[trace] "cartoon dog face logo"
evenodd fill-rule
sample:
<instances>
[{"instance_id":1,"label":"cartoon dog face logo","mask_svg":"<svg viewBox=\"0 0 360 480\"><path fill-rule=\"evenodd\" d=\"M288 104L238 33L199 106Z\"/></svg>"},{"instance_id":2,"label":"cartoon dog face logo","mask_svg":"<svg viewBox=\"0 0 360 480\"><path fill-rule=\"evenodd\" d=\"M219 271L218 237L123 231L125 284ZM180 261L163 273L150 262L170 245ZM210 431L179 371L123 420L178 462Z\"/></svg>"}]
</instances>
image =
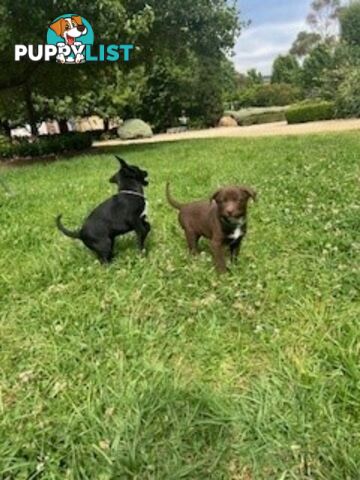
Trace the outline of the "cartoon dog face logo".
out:
<instances>
[{"instance_id":1,"label":"cartoon dog face logo","mask_svg":"<svg viewBox=\"0 0 360 480\"><path fill-rule=\"evenodd\" d=\"M55 45L58 47L58 54L56 57L57 62L60 63L75 64L86 62L85 45L93 44L93 32L91 26L87 20L76 14L65 14L58 18L49 25L47 39L47 43Z\"/></svg>"},{"instance_id":2,"label":"cartoon dog face logo","mask_svg":"<svg viewBox=\"0 0 360 480\"><path fill-rule=\"evenodd\" d=\"M86 35L87 31L85 25L83 25L82 19L79 15L66 18L61 18L49 26L57 35L62 37L67 45L73 45L79 36Z\"/></svg>"}]
</instances>

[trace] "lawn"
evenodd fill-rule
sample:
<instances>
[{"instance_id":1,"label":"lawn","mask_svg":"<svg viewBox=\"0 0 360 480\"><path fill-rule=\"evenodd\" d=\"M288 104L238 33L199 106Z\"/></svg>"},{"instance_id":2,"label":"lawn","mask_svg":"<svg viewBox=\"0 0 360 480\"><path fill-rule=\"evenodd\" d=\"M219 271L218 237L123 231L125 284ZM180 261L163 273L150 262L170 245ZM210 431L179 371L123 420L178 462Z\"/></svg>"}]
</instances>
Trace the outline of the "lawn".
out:
<instances>
[{"instance_id":1,"label":"lawn","mask_svg":"<svg viewBox=\"0 0 360 480\"><path fill-rule=\"evenodd\" d=\"M0 439L0 479L176 480L183 479L275 480L296 479L359 479L360 457L360 330L359 326L360 134L350 134L283 138L208 140L116 148L48 164L1 170L3 177L17 195L10 197L0 190ZM61 235L54 226L54 217L62 212L65 225L74 229L91 209L115 190L107 181L117 168L114 152L149 170L151 184L148 189L152 230L146 258L138 255L133 235L117 240L117 257L110 267L102 267L82 244ZM237 266L221 278L215 273L206 240L202 244L203 253L196 259L189 259L176 215L163 198L166 179L171 179L173 195L180 200L208 197L220 184L245 183L257 188L260 200L249 208L249 231Z\"/></svg>"}]
</instances>

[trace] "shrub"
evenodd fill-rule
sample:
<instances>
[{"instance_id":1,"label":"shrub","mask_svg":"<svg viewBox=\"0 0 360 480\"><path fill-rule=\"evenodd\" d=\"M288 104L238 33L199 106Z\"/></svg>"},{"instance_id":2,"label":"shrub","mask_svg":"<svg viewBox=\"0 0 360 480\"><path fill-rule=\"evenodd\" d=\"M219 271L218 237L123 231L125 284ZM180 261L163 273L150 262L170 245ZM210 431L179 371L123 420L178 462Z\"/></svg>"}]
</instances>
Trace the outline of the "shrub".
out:
<instances>
[{"instance_id":1,"label":"shrub","mask_svg":"<svg viewBox=\"0 0 360 480\"><path fill-rule=\"evenodd\" d=\"M0 135L0 156L8 156L8 154L11 149L11 142L9 138L3 135ZM4 152L4 155L1 154Z\"/></svg>"},{"instance_id":2,"label":"shrub","mask_svg":"<svg viewBox=\"0 0 360 480\"><path fill-rule=\"evenodd\" d=\"M286 111L285 115L286 119L289 124L301 123L324 120L329 120L335 118L335 106L334 102L321 101L317 102L308 102L301 104L295 105Z\"/></svg>"},{"instance_id":3,"label":"shrub","mask_svg":"<svg viewBox=\"0 0 360 480\"><path fill-rule=\"evenodd\" d=\"M337 96L336 101L336 106L337 112L339 116L346 117L360 117L360 71L359 67L350 67L346 72L344 79L338 88Z\"/></svg>"},{"instance_id":4,"label":"shrub","mask_svg":"<svg viewBox=\"0 0 360 480\"><path fill-rule=\"evenodd\" d=\"M238 99L238 103L240 107L261 107L284 106L294 103L302 98L302 93L300 88L296 86L287 84L263 84L261 85L255 85L240 92L240 95Z\"/></svg>"},{"instance_id":5,"label":"shrub","mask_svg":"<svg viewBox=\"0 0 360 480\"><path fill-rule=\"evenodd\" d=\"M3 145L0 141L0 157L6 158L11 157L30 157L43 156L73 151L79 151L90 147L92 143L92 140L90 135L86 133L81 133L69 132L71 133L39 137L33 141L29 141L28 139L17 139L11 144L7 144Z\"/></svg>"}]
</instances>

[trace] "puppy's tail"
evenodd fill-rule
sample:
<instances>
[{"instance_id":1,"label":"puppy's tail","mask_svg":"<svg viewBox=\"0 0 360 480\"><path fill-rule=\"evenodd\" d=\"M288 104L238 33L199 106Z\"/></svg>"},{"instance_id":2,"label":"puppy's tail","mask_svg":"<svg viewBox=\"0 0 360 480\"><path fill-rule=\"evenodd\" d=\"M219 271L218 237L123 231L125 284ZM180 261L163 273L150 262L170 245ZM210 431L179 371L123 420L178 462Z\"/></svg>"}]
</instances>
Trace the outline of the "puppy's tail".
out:
<instances>
[{"instance_id":1,"label":"puppy's tail","mask_svg":"<svg viewBox=\"0 0 360 480\"><path fill-rule=\"evenodd\" d=\"M172 196L170 192L170 185L168 181L166 184L166 197L169 204L174 208L178 210L180 210L182 206L182 204L175 200Z\"/></svg>"},{"instance_id":2,"label":"puppy's tail","mask_svg":"<svg viewBox=\"0 0 360 480\"><path fill-rule=\"evenodd\" d=\"M80 239L80 231L71 231L64 227L62 223L61 222L62 215L58 215L56 219L56 224L58 229L67 236L71 238L78 239Z\"/></svg>"}]
</instances>

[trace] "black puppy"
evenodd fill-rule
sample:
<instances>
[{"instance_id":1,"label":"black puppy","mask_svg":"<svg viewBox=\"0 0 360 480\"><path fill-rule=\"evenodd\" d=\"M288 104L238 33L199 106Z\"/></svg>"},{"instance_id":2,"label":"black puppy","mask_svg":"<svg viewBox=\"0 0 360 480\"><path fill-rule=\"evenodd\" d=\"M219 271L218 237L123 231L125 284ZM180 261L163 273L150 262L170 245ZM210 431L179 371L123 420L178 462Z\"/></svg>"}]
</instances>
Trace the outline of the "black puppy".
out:
<instances>
[{"instance_id":1,"label":"black puppy","mask_svg":"<svg viewBox=\"0 0 360 480\"><path fill-rule=\"evenodd\" d=\"M114 240L116 236L122 235L135 230L138 240L139 248L143 251L145 240L150 230L150 225L147 220L146 215L146 200L144 196L143 186L148 186L147 177L148 173L135 166L129 165L121 158L117 157L121 165L120 169L114 176L110 178L110 182L118 185L119 190L117 194L107 200L96 208L85 221L81 229L76 231L71 231L64 227L61 222L61 214L57 217L56 222L58 229L69 237L82 240L87 247L96 253L99 259L103 263L111 262L113 255Z\"/></svg>"}]
</instances>

